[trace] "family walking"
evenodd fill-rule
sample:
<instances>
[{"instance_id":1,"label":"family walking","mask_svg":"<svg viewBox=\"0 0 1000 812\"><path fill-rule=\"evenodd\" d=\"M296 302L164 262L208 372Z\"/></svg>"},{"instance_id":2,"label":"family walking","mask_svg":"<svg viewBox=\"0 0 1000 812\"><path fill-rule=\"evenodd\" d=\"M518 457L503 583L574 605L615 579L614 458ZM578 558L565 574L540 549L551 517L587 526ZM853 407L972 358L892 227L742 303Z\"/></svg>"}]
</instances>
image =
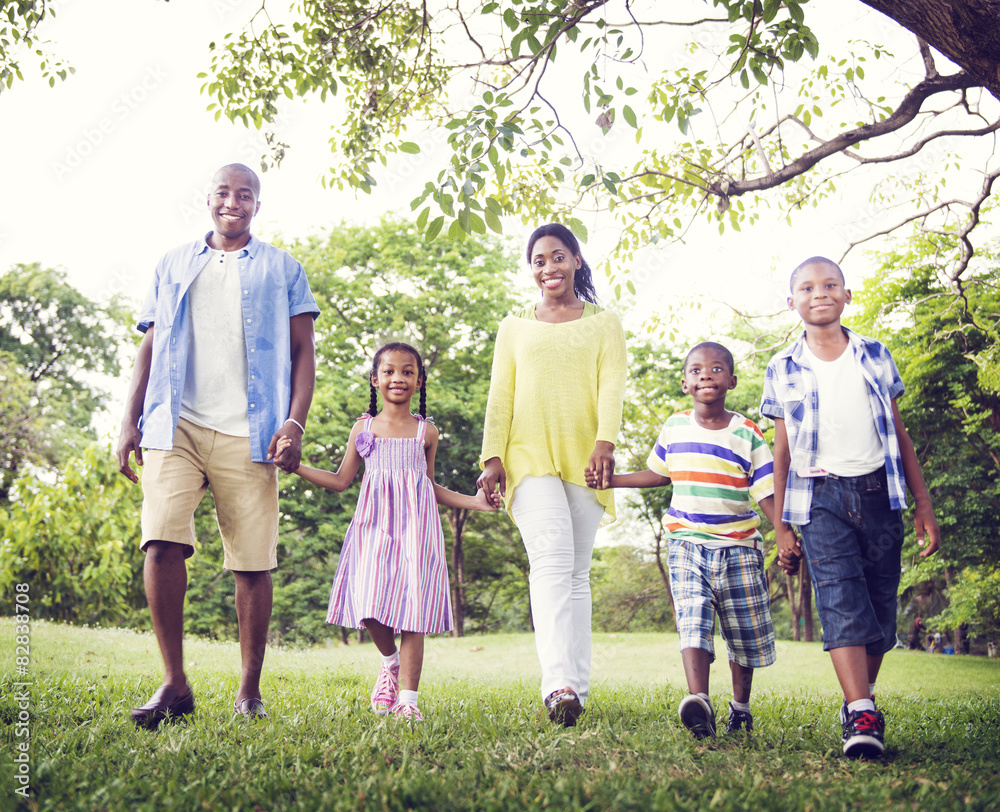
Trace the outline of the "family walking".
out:
<instances>
[{"instance_id":1,"label":"family walking","mask_svg":"<svg viewBox=\"0 0 1000 812\"><path fill-rule=\"evenodd\" d=\"M301 265L286 252L254 238L249 227L261 204L259 178L247 167L234 163L217 171L207 201L213 228L204 237L168 252L158 265L137 325L143 334L133 370L117 453L121 473L138 483L131 459L143 466L142 541L145 587L165 672L161 686L130 715L143 728L195 711L195 697L183 665L183 609L187 583L185 559L194 552L194 510L211 485L227 568L234 572L242 670L232 710L250 719L267 718L260 683L272 603L271 570L277 566L279 470L340 493L350 486L365 461L361 490L332 581L327 622L367 630L381 657L369 700L372 712L417 724L425 635L451 630L452 617L443 532L437 506L489 511L504 507L520 533L529 561L529 595L540 671L539 700L553 723L574 726L587 708L591 682L591 558L598 528L615 519L614 488L673 486L668 516L669 575L688 693L677 708L681 722L697 737L716 736L716 712L708 690L716 620L726 645L733 690L725 730L754 730L750 699L754 670L776 661L758 507L776 531L779 565L794 574L803 558L812 575L825 644L844 695L839 718L847 757L882 755L885 721L875 702L875 685L883 655L894 643L906 490L914 499L916 532L928 556L939 547L939 531L918 461L895 404L904 388L886 347L842 327L839 318L852 297L838 265L822 257L809 258L792 272L788 304L804 322L801 337L768 364L761 413L775 422L774 455L756 423L725 408L738 379L733 353L717 342L697 343L684 360L682 387L692 407L667 418L642 471L616 474L614 450L621 426L628 358L621 320L597 301L591 270L572 231L558 223L541 226L528 239L526 258L540 294L535 302L503 318L497 331L476 493L458 494L433 481L439 434L427 412L427 373L419 348L397 341L372 350L369 409L353 423L336 472L300 464L316 374L313 323L320 313Z\"/></svg>"}]
</instances>

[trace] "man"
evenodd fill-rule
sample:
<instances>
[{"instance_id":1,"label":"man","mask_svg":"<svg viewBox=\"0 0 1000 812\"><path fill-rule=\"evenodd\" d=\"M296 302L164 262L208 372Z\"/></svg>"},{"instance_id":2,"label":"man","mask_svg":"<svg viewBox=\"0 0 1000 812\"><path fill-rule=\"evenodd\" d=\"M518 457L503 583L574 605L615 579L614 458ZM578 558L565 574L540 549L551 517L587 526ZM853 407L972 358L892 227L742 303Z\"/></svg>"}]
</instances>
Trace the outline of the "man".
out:
<instances>
[{"instance_id":1,"label":"man","mask_svg":"<svg viewBox=\"0 0 1000 812\"><path fill-rule=\"evenodd\" d=\"M139 480L129 461L134 451L137 465L144 465L141 549L145 550L144 585L165 670L163 683L146 704L130 711L137 725L152 728L165 718L193 712L195 701L182 664L183 605L187 584L186 560L194 550L194 510L211 484L224 548L224 566L234 572L242 670L233 711L250 718L266 718L259 685L272 606L271 570L277 566L278 504L277 466L290 473L300 464L302 436L316 380L313 323L319 312L302 267L289 254L250 235L251 220L259 210L260 183L252 169L233 163L217 171L207 203L215 227L204 238L172 250L160 262L137 325L144 332L130 384L117 454L120 471L135 483ZM289 446L276 455L277 441L287 436Z\"/></svg>"}]
</instances>

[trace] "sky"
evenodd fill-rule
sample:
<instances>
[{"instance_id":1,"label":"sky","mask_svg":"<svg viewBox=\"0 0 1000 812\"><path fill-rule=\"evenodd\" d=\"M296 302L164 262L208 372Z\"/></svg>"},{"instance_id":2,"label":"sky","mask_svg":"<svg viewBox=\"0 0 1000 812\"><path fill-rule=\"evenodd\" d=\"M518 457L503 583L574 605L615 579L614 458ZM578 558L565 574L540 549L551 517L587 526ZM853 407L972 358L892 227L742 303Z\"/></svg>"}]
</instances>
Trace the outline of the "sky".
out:
<instances>
[{"instance_id":1,"label":"sky","mask_svg":"<svg viewBox=\"0 0 1000 812\"><path fill-rule=\"evenodd\" d=\"M56 16L43 31L58 55L77 68L74 76L50 89L27 58L24 81L0 94L0 148L0 272L19 262L65 268L71 282L97 301L118 293L141 303L157 260L171 247L200 237L211 227L205 201L211 177L217 167L236 160L256 167L263 148L263 134L213 117L196 74L210 67L208 44L243 26L260 6L260 1L53 0ZM686 296L712 303L725 298L751 310L775 312L783 308L789 270L803 259L814 254L840 256L856 202L840 197L819 211L803 211L791 229L775 222L776 214L765 212L759 225L720 238L714 228L696 228L686 245L659 249L628 270L639 291L635 318L641 320ZM278 137L292 145L280 168L262 175L261 207L253 231L263 238L308 236L340 222L368 223L393 210L406 216L422 181L416 175L425 155L384 174L374 195L324 189L319 180L330 165L329 129L336 116L336 101L325 106L316 99L289 105L283 112ZM822 43L864 34L879 42L891 34L894 27L860 5L834 0L817 0L809 5L820 25ZM613 242L614 230L599 218L593 221L585 253L593 265ZM532 228L514 220L505 226L520 245ZM870 271L858 251L844 270L862 276ZM604 279L595 280L603 300L614 307L614 297ZM704 316L691 312L695 325Z\"/></svg>"}]
</instances>

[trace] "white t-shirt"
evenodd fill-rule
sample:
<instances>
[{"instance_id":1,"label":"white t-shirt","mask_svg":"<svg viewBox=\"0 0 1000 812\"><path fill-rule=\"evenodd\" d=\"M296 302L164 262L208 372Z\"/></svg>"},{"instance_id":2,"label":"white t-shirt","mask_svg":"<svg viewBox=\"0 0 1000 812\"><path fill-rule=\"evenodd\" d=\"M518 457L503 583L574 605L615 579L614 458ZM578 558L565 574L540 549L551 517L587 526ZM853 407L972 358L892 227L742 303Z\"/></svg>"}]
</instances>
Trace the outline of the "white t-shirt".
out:
<instances>
[{"instance_id":1,"label":"white t-shirt","mask_svg":"<svg viewBox=\"0 0 1000 812\"><path fill-rule=\"evenodd\" d=\"M194 424L231 436L249 437L248 402L248 368L242 312L238 259L243 250L235 252L214 251L206 266L198 275L188 291L191 332L184 389L180 415Z\"/></svg>"},{"instance_id":2,"label":"white t-shirt","mask_svg":"<svg viewBox=\"0 0 1000 812\"><path fill-rule=\"evenodd\" d=\"M850 344L835 361L825 361L818 359L805 342L804 352L816 377L818 390L818 447L816 465L830 473L842 476L859 476L878 470L885 463L883 444L877 431L862 370Z\"/></svg>"}]
</instances>

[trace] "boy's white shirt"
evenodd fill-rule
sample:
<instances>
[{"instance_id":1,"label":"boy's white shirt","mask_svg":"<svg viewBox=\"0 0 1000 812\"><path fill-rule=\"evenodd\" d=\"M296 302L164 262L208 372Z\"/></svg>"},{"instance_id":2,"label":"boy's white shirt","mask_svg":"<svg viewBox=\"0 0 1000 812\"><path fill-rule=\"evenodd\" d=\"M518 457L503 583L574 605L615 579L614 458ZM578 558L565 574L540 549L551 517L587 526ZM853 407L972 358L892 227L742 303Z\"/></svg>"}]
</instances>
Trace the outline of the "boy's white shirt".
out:
<instances>
[{"instance_id":1,"label":"boy's white shirt","mask_svg":"<svg viewBox=\"0 0 1000 812\"><path fill-rule=\"evenodd\" d=\"M820 360L810 349L807 342L803 342L803 349L817 382L819 408L818 445L815 466L838 476L860 476L878 470L884 463L884 446L878 434L867 391L867 387L860 363L849 344L841 355L833 361Z\"/></svg>"}]
</instances>

